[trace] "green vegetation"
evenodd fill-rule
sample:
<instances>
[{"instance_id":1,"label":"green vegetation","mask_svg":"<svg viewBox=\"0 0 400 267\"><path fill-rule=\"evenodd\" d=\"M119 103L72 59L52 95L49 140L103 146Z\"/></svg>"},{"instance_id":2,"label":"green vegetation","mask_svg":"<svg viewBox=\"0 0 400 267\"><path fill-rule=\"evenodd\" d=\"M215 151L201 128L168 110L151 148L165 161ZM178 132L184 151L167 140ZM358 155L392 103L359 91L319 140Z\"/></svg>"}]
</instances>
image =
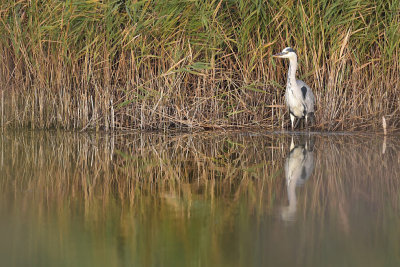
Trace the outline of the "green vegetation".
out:
<instances>
[{"instance_id":1,"label":"green vegetation","mask_svg":"<svg viewBox=\"0 0 400 267\"><path fill-rule=\"evenodd\" d=\"M95 129L161 129L189 127L206 128L259 126L269 128L282 128L282 120L289 122L283 103L284 87L287 67L281 62L274 61L270 55L289 45L297 49L300 60L299 76L313 88L317 98L316 127L325 130L360 130L380 127L382 115L386 117L389 130L399 126L400 49L400 1L355 0L345 1L315 0L311 1L221 0L185 0L101 1L97 0L61 1L16 0L0 2L0 71L2 123L7 126L26 126L34 128Z\"/></svg>"}]
</instances>

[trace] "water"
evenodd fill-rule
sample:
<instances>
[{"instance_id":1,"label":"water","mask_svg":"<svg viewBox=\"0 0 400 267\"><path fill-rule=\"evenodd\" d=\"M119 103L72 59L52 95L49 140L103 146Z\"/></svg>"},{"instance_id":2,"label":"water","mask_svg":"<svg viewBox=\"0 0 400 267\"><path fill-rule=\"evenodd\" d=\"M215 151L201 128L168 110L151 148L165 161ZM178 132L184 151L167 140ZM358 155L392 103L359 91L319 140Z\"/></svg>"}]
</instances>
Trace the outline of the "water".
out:
<instances>
[{"instance_id":1,"label":"water","mask_svg":"<svg viewBox=\"0 0 400 267\"><path fill-rule=\"evenodd\" d=\"M152 134L119 134L111 135L44 132L6 132L0 140L0 266L287 266L400 266L400 201L400 139L394 137L342 135L294 135L286 134L246 133Z\"/></svg>"}]
</instances>

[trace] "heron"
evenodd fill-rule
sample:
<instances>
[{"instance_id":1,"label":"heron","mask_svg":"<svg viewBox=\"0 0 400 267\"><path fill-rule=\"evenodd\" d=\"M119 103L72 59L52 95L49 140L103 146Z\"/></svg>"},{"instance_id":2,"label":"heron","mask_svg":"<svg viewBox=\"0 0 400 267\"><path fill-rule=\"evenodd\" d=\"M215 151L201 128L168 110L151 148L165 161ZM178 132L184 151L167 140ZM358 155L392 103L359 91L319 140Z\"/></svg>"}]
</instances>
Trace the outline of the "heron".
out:
<instances>
[{"instance_id":1,"label":"heron","mask_svg":"<svg viewBox=\"0 0 400 267\"><path fill-rule=\"evenodd\" d=\"M310 87L304 82L296 79L296 72L298 64L296 51L292 47L287 47L279 53L272 56L278 58L288 58L290 63L288 72L286 89L285 96L286 104L289 110L290 117L292 130L295 128L294 122L296 118L301 119L305 118L305 122L307 126L308 119L314 121L314 115L315 97Z\"/></svg>"}]
</instances>

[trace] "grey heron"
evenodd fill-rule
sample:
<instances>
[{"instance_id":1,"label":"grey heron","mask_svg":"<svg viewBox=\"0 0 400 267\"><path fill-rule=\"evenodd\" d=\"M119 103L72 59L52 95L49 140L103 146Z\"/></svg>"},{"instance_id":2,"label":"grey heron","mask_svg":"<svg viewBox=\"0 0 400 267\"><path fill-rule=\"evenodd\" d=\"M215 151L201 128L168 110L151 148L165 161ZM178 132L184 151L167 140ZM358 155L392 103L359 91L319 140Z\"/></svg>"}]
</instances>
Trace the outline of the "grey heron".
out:
<instances>
[{"instance_id":1,"label":"grey heron","mask_svg":"<svg viewBox=\"0 0 400 267\"><path fill-rule=\"evenodd\" d=\"M307 84L300 80L296 80L296 72L298 64L297 61L297 55L294 49L287 47L279 53L272 56L279 58L288 58L290 63L288 72L286 89L285 96L286 104L289 110L291 122L292 130L294 129L294 124L295 118L300 119L305 118L306 125L309 118L312 120L314 119L314 113L315 97L311 89Z\"/></svg>"}]
</instances>

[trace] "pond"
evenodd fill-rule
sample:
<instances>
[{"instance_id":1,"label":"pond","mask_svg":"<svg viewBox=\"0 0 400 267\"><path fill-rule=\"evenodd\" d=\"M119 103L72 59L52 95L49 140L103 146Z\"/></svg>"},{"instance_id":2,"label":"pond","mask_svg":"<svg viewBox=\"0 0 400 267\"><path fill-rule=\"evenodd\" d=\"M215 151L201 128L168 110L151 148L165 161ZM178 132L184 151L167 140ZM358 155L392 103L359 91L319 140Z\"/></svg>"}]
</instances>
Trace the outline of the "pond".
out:
<instances>
[{"instance_id":1,"label":"pond","mask_svg":"<svg viewBox=\"0 0 400 267\"><path fill-rule=\"evenodd\" d=\"M287 133L246 132L157 133L122 133L114 134L51 132L3 132L0 140L0 262L4 266L400 266L400 139L392 136L339 134L304 133L292 135Z\"/></svg>"}]
</instances>

